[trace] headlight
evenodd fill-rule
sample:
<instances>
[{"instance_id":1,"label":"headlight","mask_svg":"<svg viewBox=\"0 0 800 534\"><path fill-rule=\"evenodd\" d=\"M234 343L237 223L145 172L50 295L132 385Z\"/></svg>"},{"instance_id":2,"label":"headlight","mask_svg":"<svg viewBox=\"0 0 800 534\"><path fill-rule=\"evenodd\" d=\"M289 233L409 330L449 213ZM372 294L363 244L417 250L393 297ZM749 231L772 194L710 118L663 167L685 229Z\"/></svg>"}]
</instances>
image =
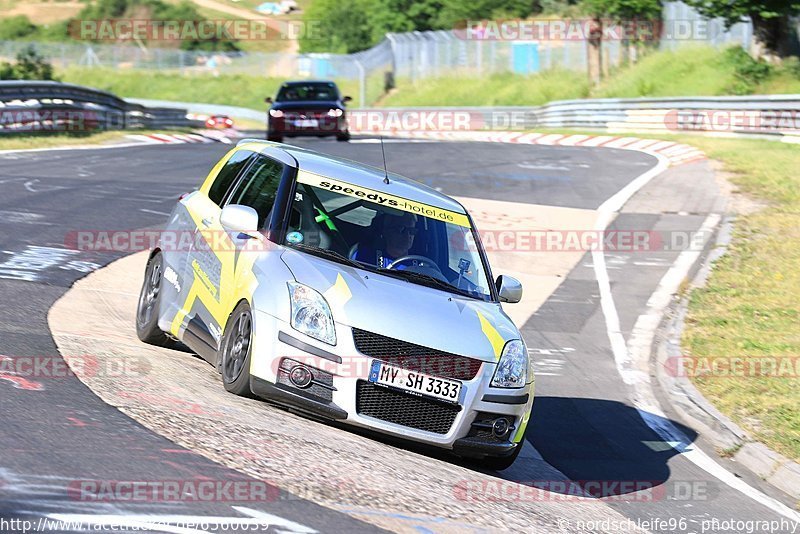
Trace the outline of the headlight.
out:
<instances>
[{"instance_id":1,"label":"headlight","mask_svg":"<svg viewBox=\"0 0 800 534\"><path fill-rule=\"evenodd\" d=\"M320 293L310 287L294 282L288 282L291 305L291 327L309 336L331 345L336 345L336 337L334 323L330 309L327 303Z\"/></svg>"},{"instance_id":2,"label":"headlight","mask_svg":"<svg viewBox=\"0 0 800 534\"><path fill-rule=\"evenodd\" d=\"M492 387L510 388L521 388L526 384L529 364L529 359L527 351L524 344L521 340L513 340L508 342L505 346L493 378L491 384Z\"/></svg>"},{"instance_id":3,"label":"headlight","mask_svg":"<svg viewBox=\"0 0 800 534\"><path fill-rule=\"evenodd\" d=\"M336 108L338 109L331 109L327 112L328 116L335 117L340 117L343 115L343 111L344 110Z\"/></svg>"},{"instance_id":4,"label":"headlight","mask_svg":"<svg viewBox=\"0 0 800 534\"><path fill-rule=\"evenodd\" d=\"M271 109L270 108L269 113L270 116L275 118L279 118L283 117L284 114L282 110Z\"/></svg>"}]
</instances>

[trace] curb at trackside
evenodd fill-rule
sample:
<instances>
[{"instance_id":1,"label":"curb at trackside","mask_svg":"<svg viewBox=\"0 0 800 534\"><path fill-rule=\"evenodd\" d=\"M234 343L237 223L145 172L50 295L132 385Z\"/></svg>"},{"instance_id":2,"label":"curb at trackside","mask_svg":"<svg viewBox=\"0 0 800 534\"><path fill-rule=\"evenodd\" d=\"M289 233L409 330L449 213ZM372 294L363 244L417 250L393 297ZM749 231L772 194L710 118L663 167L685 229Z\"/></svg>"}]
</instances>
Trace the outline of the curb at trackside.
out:
<instances>
[{"instance_id":1,"label":"curb at trackside","mask_svg":"<svg viewBox=\"0 0 800 534\"><path fill-rule=\"evenodd\" d=\"M454 141L469 141L556 146L599 148L612 148L639 151L643 153L660 155L669 160L671 166L698 161L707 158L701 150L687 144L655 139L645 139L628 136L576 134L549 134L533 132L493 131L424 131L408 132L386 131L356 132L352 133L379 135L391 137Z\"/></svg>"},{"instance_id":2,"label":"curb at trackside","mask_svg":"<svg viewBox=\"0 0 800 534\"><path fill-rule=\"evenodd\" d=\"M746 468L758 477L779 490L800 501L800 464L772 450L762 443L755 440L743 429L722 413L703 395L687 377L679 373L671 375L665 370L672 367L668 361L676 361L682 357L681 338L688 309L688 295L672 304L665 315L653 346L652 361L658 382L668 401L688 426L699 432L721 451L732 451L731 459ZM697 272L692 280L691 289L703 287L714 263L725 254L729 244L733 222L732 218L727 218L722 221L717 230L715 242L697 267Z\"/></svg>"},{"instance_id":3,"label":"curb at trackside","mask_svg":"<svg viewBox=\"0 0 800 534\"><path fill-rule=\"evenodd\" d=\"M220 142L218 143L232 144L233 140L241 136L238 131L225 132L221 130L216 132L196 132L188 134L132 134L124 135L123 139L128 141L101 143L89 143L81 145L67 145L27 149L8 149L0 150L0 155L33 152L82 150L113 149L152 145L197 143L202 144Z\"/></svg>"},{"instance_id":4,"label":"curb at trackside","mask_svg":"<svg viewBox=\"0 0 800 534\"><path fill-rule=\"evenodd\" d=\"M734 459L773 486L793 497L800 499L800 466L772 451L762 444L749 440L746 433L720 413L689 381L681 384L684 393L697 406L703 406L706 420L712 421L711 425L704 424L698 425L712 442L727 443L727 447L742 443ZM482 132L469 132L468 136L454 133L416 136L451 140L467 140L525 144L534 144L629 149L652 155L673 166L705 159L704 153L688 145L633 137L617 138L606 136L572 135L506 132L486 133ZM648 364L660 368L661 372L655 371L659 386L664 387L661 382L665 367L659 364L657 350L668 345L657 340L659 328L655 330L646 347L639 347ZM709 255L713 241L709 239L702 254L676 272L685 269L684 278L697 271L723 253L715 247L716 254ZM794 515L789 509L756 490L745 485L734 484L739 490L783 515ZM722 220L720 216L711 214L706 222L718 239L729 234L720 232ZM658 314L658 325L668 321L670 306L666 305L662 308L655 305L651 311ZM666 396L672 408L676 408L675 391L669 388L664 388L672 393ZM641 382L642 391L656 398L650 384ZM708 473L718 477L722 468L718 468L716 474L712 468ZM629 363L635 366L637 362L635 355ZM702 463L702 459L695 458L690 461Z\"/></svg>"}]
</instances>

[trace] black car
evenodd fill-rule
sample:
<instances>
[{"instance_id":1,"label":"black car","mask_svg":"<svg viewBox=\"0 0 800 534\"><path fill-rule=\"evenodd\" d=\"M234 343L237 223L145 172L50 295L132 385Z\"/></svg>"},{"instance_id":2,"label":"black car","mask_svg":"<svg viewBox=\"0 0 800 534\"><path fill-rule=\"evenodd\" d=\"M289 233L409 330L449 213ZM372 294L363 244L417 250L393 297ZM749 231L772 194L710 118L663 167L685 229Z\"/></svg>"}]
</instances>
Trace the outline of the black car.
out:
<instances>
[{"instance_id":1,"label":"black car","mask_svg":"<svg viewBox=\"0 0 800 534\"><path fill-rule=\"evenodd\" d=\"M350 139L346 113L346 102L353 100L348 96L342 96L336 84L330 81L295 81L282 84L274 101L270 97L264 100L271 105L268 113L267 124L267 140L281 142L284 137L307 136L335 136L340 141L346 141Z\"/></svg>"}]
</instances>

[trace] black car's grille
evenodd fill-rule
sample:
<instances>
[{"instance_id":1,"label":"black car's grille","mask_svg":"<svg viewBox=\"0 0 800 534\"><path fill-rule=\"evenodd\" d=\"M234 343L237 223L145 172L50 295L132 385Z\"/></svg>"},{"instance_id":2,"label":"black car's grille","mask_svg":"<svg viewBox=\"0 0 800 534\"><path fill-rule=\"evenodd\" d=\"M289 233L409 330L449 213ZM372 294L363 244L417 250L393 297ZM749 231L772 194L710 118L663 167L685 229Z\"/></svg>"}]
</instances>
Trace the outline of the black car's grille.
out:
<instances>
[{"instance_id":1,"label":"black car's grille","mask_svg":"<svg viewBox=\"0 0 800 534\"><path fill-rule=\"evenodd\" d=\"M293 120L298 119L318 119L327 117L327 111L321 111L310 110L306 111L284 111L284 118Z\"/></svg>"},{"instance_id":2,"label":"black car's grille","mask_svg":"<svg viewBox=\"0 0 800 534\"><path fill-rule=\"evenodd\" d=\"M460 380L471 380L476 376L482 364L480 360L474 359L429 348L358 329L353 329L353 335L356 349L363 354L402 368L416 371L431 375Z\"/></svg>"},{"instance_id":3,"label":"black car's grille","mask_svg":"<svg viewBox=\"0 0 800 534\"><path fill-rule=\"evenodd\" d=\"M441 434L446 434L451 428L456 417L461 410L459 405L443 403L436 400L399 392L361 380L357 384L356 409L358 414L375 418L396 424L425 431Z\"/></svg>"}]
</instances>

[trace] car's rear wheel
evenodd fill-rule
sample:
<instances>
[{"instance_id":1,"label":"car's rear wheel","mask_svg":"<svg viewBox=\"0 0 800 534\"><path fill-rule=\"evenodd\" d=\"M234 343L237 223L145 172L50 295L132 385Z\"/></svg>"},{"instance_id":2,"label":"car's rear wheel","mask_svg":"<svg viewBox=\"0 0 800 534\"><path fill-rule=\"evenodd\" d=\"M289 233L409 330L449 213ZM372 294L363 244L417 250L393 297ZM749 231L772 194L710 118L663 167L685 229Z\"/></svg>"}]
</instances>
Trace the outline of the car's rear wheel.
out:
<instances>
[{"instance_id":1,"label":"car's rear wheel","mask_svg":"<svg viewBox=\"0 0 800 534\"><path fill-rule=\"evenodd\" d=\"M350 140L351 139L351 135L349 131L345 131L345 132L337 134L336 139L341 142L345 142Z\"/></svg>"},{"instance_id":2,"label":"car's rear wheel","mask_svg":"<svg viewBox=\"0 0 800 534\"><path fill-rule=\"evenodd\" d=\"M520 442L511 455L499 457L485 457L479 464L484 468L499 471L509 468L515 461L519 455L520 451L521 451L523 442Z\"/></svg>"},{"instance_id":3,"label":"car's rear wheel","mask_svg":"<svg viewBox=\"0 0 800 534\"><path fill-rule=\"evenodd\" d=\"M145 277L140 294L137 309L136 324L137 336L143 342L159 346L170 347L174 345L174 341L170 338L159 328L158 323L160 312L160 305L162 293L161 288L163 276L163 255L158 251L148 262L145 273Z\"/></svg>"},{"instance_id":4,"label":"car's rear wheel","mask_svg":"<svg viewBox=\"0 0 800 534\"><path fill-rule=\"evenodd\" d=\"M250 374L249 370L251 359L253 331L253 319L251 310L247 302L241 302L235 309L228 321L220 348L219 360L221 364L222 377L224 386L227 391L240 396L252 396L250 385Z\"/></svg>"}]
</instances>

